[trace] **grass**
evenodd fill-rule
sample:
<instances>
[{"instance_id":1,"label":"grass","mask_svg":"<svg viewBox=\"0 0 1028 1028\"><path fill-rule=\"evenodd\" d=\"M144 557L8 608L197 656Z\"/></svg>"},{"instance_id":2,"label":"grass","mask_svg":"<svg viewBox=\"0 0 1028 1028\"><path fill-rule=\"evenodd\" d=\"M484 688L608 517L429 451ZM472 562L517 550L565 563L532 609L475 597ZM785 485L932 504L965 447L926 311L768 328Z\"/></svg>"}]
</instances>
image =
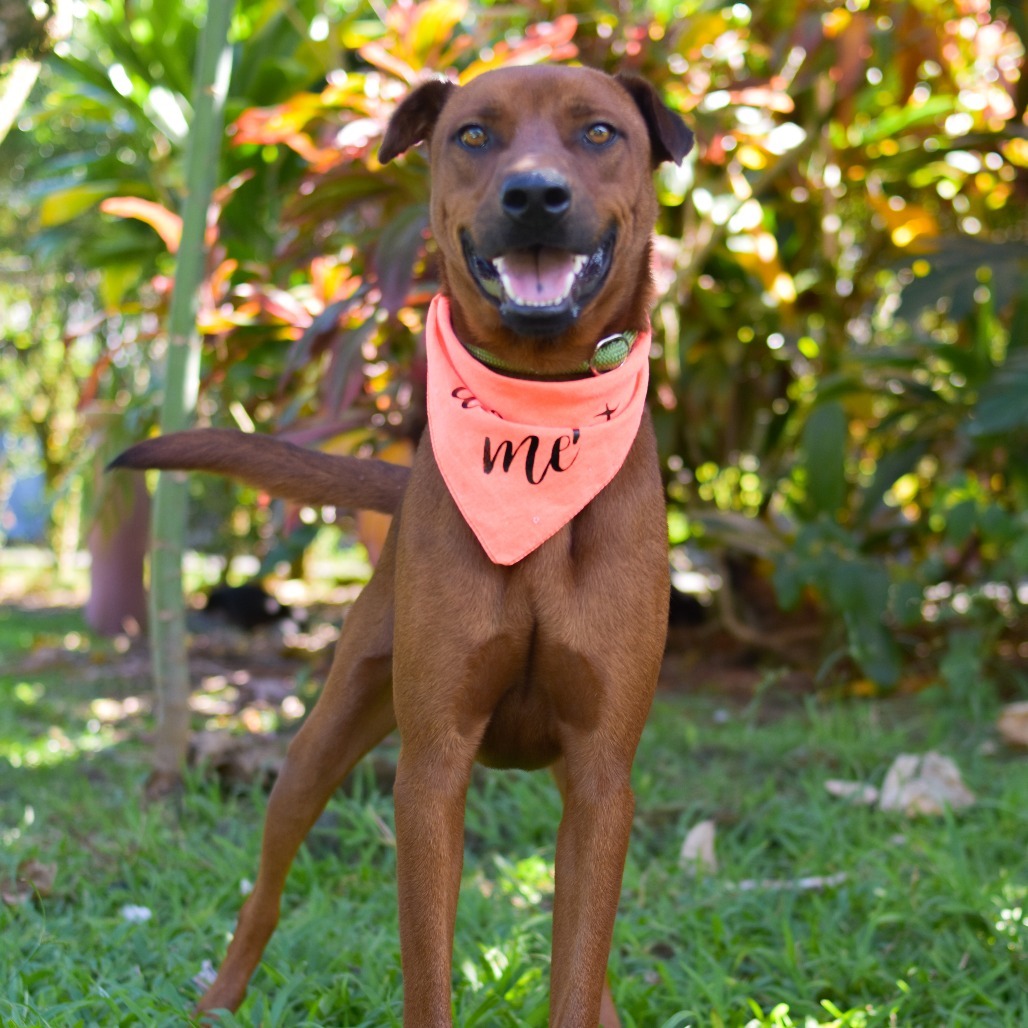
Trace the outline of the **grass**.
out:
<instances>
[{"instance_id":1,"label":"grass","mask_svg":"<svg viewBox=\"0 0 1028 1028\"><path fill-rule=\"evenodd\" d=\"M973 720L933 693L899 701L824 704L780 697L772 685L753 703L729 705L712 688L660 697L636 763L637 816L612 957L614 989L625 1025L640 1028L765 1025L1013 1026L1028 1023L1028 760L993 744L991 722ZM111 644L88 637L75 611L23 611L9 606L0 610L0 876L6 894L25 860L57 865L50 894L0 904L0 1023L6 1026L182 1024L204 961L218 962L231 931L245 881L254 874L265 796L257 789L229 794L195 771L176 805L143 810L138 799L147 770L145 703L146 681L118 678L110 670L119 657ZM227 1025L399 1026L401 995L395 910L391 799L369 766L358 769L351 789L335 798L298 858L283 905L283 916L243 1008ZM535 1028L546 1024L553 847L559 803L546 775L491 772L477 776L468 801L465 872L454 958L455 1017L461 1026ZM828 776L879 782L896 754L938 748L956 759L979 802L959 815L914 821L829 798L822 784ZM677 866L680 844L687 828L704 817L717 822L719 872L692 879ZM766 886L808 876L842 874L841 884L818 890ZM148 920L127 919L128 906L146 907Z\"/></svg>"}]
</instances>

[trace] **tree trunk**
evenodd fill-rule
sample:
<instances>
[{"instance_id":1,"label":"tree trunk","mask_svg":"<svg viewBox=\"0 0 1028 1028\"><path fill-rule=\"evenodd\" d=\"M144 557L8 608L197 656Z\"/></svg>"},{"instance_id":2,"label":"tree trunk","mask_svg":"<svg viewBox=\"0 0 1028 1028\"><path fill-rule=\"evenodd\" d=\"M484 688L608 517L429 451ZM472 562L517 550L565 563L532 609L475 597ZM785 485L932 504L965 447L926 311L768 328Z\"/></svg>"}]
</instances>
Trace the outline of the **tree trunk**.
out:
<instances>
[{"instance_id":1,"label":"tree trunk","mask_svg":"<svg viewBox=\"0 0 1028 1028\"><path fill-rule=\"evenodd\" d=\"M144 563L149 537L150 500L143 475L121 475L112 483L88 537L88 547L91 559L90 592L84 611L85 621L95 632L110 636L126 631L135 636L146 627L147 595L144 586Z\"/></svg>"}]
</instances>

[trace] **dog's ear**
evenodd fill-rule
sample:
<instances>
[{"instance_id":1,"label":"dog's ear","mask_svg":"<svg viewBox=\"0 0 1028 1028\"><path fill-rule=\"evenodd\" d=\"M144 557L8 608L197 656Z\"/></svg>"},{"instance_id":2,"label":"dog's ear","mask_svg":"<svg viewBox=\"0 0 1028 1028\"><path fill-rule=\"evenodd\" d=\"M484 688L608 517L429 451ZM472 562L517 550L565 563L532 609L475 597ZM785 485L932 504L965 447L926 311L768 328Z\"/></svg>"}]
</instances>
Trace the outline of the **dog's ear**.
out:
<instances>
[{"instance_id":1,"label":"dog's ear","mask_svg":"<svg viewBox=\"0 0 1028 1028\"><path fill-rule=\"evenodd\" d=\"M387 163L411 147L429 138L438 117L448 99L458 87L451 82L440 80L431 80L419 86L402 101L390 119L377 157L382 164Z\"/></svg>"},{"instance_id":2,"label":"dog's ear","mask_svg":"<svg viewBox=\"0 0 1028 1028\"><path fill-rule=\"evenodd\" d=\"M621 73L614 77L626 89L641 112L648 129L655 165L669 160L679 164L692 148L694 136L681 117L666 106L653 86L643 78L625 73Z\"/></svg>"}]
</instances>

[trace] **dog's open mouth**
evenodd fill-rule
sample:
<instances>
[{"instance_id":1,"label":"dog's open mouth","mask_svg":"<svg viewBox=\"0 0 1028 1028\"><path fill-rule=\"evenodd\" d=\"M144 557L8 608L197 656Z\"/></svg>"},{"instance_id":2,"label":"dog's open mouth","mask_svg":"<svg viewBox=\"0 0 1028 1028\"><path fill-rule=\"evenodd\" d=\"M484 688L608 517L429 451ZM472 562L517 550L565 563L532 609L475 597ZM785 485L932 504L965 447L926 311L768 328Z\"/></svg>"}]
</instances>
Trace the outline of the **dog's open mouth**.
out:
<instances>
[{"instance_id":1,"label":"dog's open mouth","mask_svg":"<svg viewBox=\"0 0 1028 1028\"><path fill-rule=\"evenodd\" d=\"M577 318L582 308L600 289L610 268L616 234L611 229L593 252L584 254L547 246L539 246L513 250L489 260L477 253L468 234L463 235L464 254L471 273L481 289L499 308L501 316L508 326L519 333L531 335L547 335L561 332Z\"/></svg>"}]
</instances>

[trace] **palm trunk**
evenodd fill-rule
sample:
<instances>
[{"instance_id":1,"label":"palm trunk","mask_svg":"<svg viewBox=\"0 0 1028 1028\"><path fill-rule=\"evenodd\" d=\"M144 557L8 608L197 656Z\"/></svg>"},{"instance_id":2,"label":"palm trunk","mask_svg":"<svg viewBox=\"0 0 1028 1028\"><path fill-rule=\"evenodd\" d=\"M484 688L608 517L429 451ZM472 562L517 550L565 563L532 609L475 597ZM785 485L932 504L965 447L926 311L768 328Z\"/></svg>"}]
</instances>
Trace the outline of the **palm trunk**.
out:
<instances>
[{"instance_id":1,"label":"palm trunk","mask_svg":"<svg viewBox=\"0 0 1028 1028\"><path fill-rule=\"evenodd\" d=\"M206 265L205 229L208 209L216 178L223 127L223 109L231 74L232 54L227 38L235 0L210 0L199 43L193 93L193 120L186 151L187 192L184 203L182 236L177 256L174 288L169 315L165 386L161 415L161 430L165 433L185 428L193 420L199 379L200 341L196 326L196 298ZM157 725L152 773L146 789L149 797L160 796L178 784L188 745L190 684L186 657L182 570L187 508L186 483L182 475L163 474L153 497L150 609L150 634L157 705Z\"/></svg>"}]
</instances>

